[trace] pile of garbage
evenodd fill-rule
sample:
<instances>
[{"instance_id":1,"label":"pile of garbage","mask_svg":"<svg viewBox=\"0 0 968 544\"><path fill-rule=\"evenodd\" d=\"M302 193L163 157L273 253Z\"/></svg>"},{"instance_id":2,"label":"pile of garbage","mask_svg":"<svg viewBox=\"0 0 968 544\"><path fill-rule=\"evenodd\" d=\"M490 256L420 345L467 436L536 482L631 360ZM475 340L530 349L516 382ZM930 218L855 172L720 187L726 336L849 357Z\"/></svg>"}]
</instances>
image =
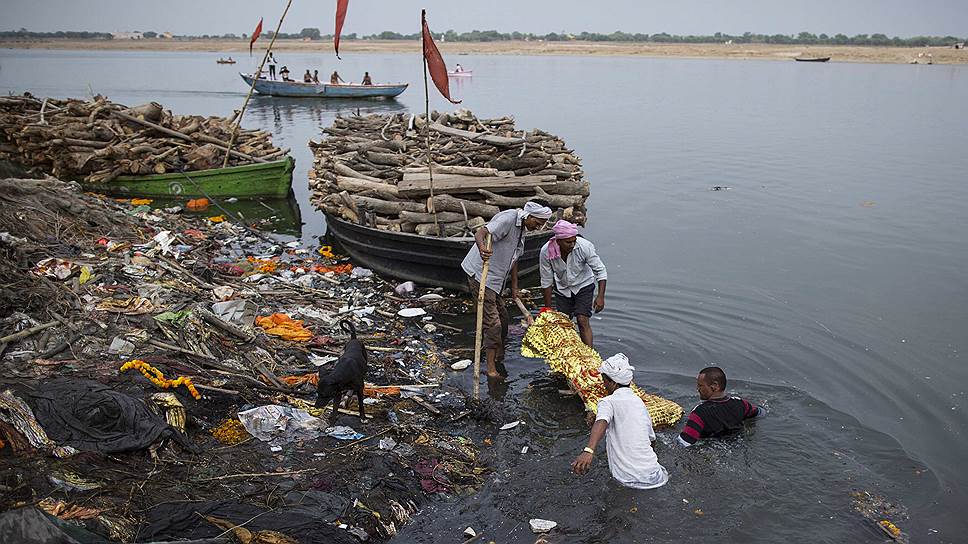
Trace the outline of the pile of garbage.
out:
<instances>
[{"instance_id":1,"label":"pile of garbage","mask_svg":"<svg viewBox=\"0 0 968 544\"><path fill-rule=\"evenodd\" d=\"M527 132L515 128L514 118L478 119L469 110L462 109L450 114L431 112L429 135L433 167L428 169L427 120L425 115L400 114L339 117L324 132L329 136L320 142L310 142L315 159L309 174L314 204L332 216L384 230L436 236L466 236L503 209L522 207L529 199L540 198L559 212L559 217L584 225L590 185L583 177L580 160L559 137L537 129Z\"/></svg>"},{"instance_id":2,"label":"pile of garbage","mask_svg":"<svg viewBox=\"0 0 968 544\"><path fill-rule=\"evenodd\" d=\"M0 179L0 456L0 541L26 541L26 526L82 541L156 542L187 539L210 539L232 533L243 542L335 543L386 540L411 519L430 495L473 493L489 470L462 424L471 411L462 393L443 384L443 375L462 348L442 348L449 326L434 319L441 314L466 312L466 302L446 293L390 284L325 247L313 247L267 235L219 216L193 218L177 206L156 210L148 200L119 200L81 193L75 183L49 180ZM365 424L354 395L329 424L331 406L315 408L317 376L333 367L348 337L338 324L351 319L370 357L364 393Z\"/></svg>"},{"instance_id":3,"label":"pile of garbage","mask_svg":"<svg viewBox=\"0 0 968 544\"><path fill-rule=\"evenodd\" d=\"M8 160L61 178L97 183L107 182L124 175L163 174L169 172L195 171L222 167L226 151L230 148L229 166L281 160L290 151L273 146L269 132L239 129L232 147L233 118L175 115L156 102L130 108L99 95L89 100L46 98L42 100L26 92L25 95L0 97L0 160Z\"/></svg>"}]
</instances>

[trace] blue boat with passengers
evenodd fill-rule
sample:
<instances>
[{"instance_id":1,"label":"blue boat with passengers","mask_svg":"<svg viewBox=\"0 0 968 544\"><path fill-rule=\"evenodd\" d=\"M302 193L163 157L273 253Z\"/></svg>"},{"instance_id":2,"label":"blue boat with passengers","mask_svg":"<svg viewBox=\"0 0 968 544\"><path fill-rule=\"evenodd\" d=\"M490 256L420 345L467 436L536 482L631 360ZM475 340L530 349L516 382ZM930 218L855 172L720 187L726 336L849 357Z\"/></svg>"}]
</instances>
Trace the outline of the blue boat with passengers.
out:
<instances>
[{"instance_id":1,"label":"blue boat with passengers","mask_svg":"<svg viewBox=\"0 0 968 544\"><path fill-rule=\"evenodd\" d=\"M344 98L393 98L399 95L407 89L408 84L381 84L365 85L352 83L348 84L338 84L308 83L292 81L270 80L262 78L255 81L254 90L260 94L272 96L289 97ZM243 80L250 86L254 83L251 74L239 73Z\"/></svg>"}]
</instances>

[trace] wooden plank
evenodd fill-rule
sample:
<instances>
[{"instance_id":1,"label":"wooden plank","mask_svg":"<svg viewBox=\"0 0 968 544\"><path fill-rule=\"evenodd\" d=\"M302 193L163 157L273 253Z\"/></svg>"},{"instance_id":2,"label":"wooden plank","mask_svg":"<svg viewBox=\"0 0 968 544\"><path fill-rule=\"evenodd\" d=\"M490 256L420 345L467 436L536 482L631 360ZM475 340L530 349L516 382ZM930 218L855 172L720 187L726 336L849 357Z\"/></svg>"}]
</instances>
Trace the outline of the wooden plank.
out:
<instances>
[{"instance_id":1,"label":"wooden plank","mask_svg":"<svg viewBox=\"0 0 968 544\"><path fill-rule=\"evenodd\" d=\"M433 184L435 194L475 194L481 188L495 193L533 189L537 187L544 187L554 189L556 176L485 177L465 176L453 174L443 174L439 176L435 174ZM414 173L404 174L404 179L397 184L397 191L400 196L409 198L426 196L430 196L430 179L426 174Z\"/></svg>"},{"instance_id":2,"label":"wooden plank","mask_svg":"<svg viewBox=\"0 0 968 544\"><path fill-rule=\"evenodd\" d=\"M522 138L512 138L495 136L484 133L478 133L454 128L437 123L431 123L430 128L441 133L453 136L460 137L473 141L486 143L499 146L506 146L522 144L526 141Z\"/></svg>"}]
</instances>

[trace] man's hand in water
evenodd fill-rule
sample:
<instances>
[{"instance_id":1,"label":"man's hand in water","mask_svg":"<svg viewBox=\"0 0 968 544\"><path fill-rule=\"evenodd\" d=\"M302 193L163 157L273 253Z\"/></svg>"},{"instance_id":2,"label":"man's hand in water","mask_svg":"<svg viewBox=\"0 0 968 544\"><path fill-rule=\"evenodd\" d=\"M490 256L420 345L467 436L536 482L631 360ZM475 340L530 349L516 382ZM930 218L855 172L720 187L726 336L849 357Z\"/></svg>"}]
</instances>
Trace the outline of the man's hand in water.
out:
<instances>
[{"instance_id":1,"label":"man's hand in water","mask_svg":"<svg viewBox=\"0 0 968 544\"><path fill-rule=\"evenodd\" d=\"M572 468L572 472L578 475L583 475L588 472L593 459L593 455L584 450L573 462L571 466Z\"/></svg>"}]
</instances>

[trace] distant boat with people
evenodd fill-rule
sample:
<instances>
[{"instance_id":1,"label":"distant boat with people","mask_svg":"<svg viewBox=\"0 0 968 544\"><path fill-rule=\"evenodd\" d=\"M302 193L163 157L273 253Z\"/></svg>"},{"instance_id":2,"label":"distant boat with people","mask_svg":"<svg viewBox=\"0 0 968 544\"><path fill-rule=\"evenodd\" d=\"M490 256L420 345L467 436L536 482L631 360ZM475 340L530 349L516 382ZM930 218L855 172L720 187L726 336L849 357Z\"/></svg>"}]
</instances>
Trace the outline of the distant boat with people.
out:
<instances>
[{"instance_id":1,"label":"distant boat with people","mask_svg":"<svg viewBox=\"0 0 968 544\"><path fill-rule=\"evenodd\" d=\"M227 59L220 58L216 60L217 64L236 64L237 61L234 60L230 57Z\"/></svg>"},{"instance_id":2,"label":"distant boat with people","mask_svg":"<svg viewBox=\"0 0 968 544\"><path fill-rule=\"evenodd\" d=\"M408 83L390 84L379 84L365 85L357 83L344 83L338 84L275 80L260 78L254 81L254 88L257 93L264 95L286 97L348 98L393 98L404 92L408 87ZM251 74L240 73L241 78L249 85L253 87L253 78Z\"/></svg>"},{"instance_id":3,"label":"distant boat with people","mask_svg":"<svg viewBox=\"0 0 968 544\"><path fill-rule=\"evenodd\" d=\"M827 62L832 58L828 56L829 57L798 57L794 58L795 61L800 62Z\"/></svg>"}]
</instances>

